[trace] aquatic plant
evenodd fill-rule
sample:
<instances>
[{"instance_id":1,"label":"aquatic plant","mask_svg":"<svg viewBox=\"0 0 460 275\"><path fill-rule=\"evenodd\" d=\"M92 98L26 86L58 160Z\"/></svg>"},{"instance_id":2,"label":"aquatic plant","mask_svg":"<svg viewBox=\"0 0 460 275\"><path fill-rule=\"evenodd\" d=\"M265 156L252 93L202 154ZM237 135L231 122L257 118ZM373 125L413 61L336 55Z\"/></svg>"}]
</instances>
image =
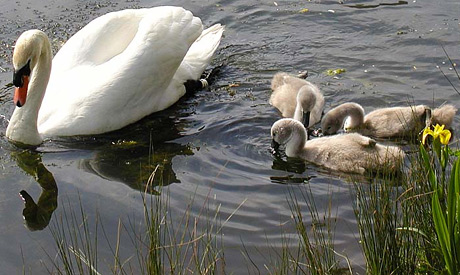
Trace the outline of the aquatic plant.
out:
<instances>
[{"instance_id":1,"label":"aquatic plant","mask_svg":"<svg viewBox=\"0 0 460 275\"><path fill-rule=\"evenodd\" d=\"M198 215L192 215L191 211L194 200L194 194L190 199L182 217L179 217L179 222L171 216L169 201L169 194L161 187L157 187L159 195L153 195L149 193L154 176L154 171L145 189L141 194L144 211L144 220L140 227L130 219L128 223L123 223L120 219L118 225L117 238L114 242L108 238L103 224L99 220L98 213L94 226L80 200L80 211L76 214L69 201L67 205L62 206L61 213L49 228L55 242L56 253L58 261L45 251L52 265L46 267L49 273L68 274L101 274L98 265L100 258L100 234L105 238L113 256L113 263L109 268L113 274L180 274L185 273L212 274L224 269L225 261L223 252L222 231L223 226L231 217L234 213L221 224L218 205L216 209L210 209L208 203L204 203ZM124 259L120 254L122 236L131 242L133 254L130 258ZM200 225L199 220L205 223Z\"/></svg>"},{"instance_id":2,"label":"aquatic plant","mask_svg":"<svg viewBox=\"0 0 460 275\"><path fill-rule=\"evenodd\" d=\"M354 191L356 198L353 205L360 235L360 240L366 263L366 269L369 274L389 274L402 273L413 274L416 269L418 261L418 251L420 247L419 235L413 236L404 231L400 231L400 227L411 228L415 225L413 219L416 215L409 215L409 213L416 211L418 205L404 198L404 189L399 186L394 184L394 179L389 177L383 178L372 178L370 183L354 183Z\"/></svg>"},{"instance_id":3,"label":"aquatic plant","mask_svg":"<svg viewBox=\"0 0 460 275\"><path fill-rule=\"evenodd\" d=\"M294 264L297 271L304 273L317 274L329 274L340 269L340 267L336 258L334 246L334 233L335 229L330 207L328 213L327 211L321 219L311 190L309 186L307 191L301 188L289 191L287 201L290 208L299 239L299 250L297 255L291 255L291 260ZM303 217L304 211L299 203L299 199L297 193L302 201L306 202L311 218L311 228L309 229L306 224Z\"/></svg>"},{"instance_id":4,"label":"aquatic plant","mask_svg":"<svg viewBox=\"0 0 460 275\"><path fill-rule=\"evenodd\" d=\"M371 184L355 184L356 197L355 212L358 223L363 251L366 260L367 270L371 274L414 273L433 273L446 272L450 274L458 274L460 267L460 184L460 165L459 152L450 150L448 144L452 134L442 126L437 125L432 129L427 127L423 133L421 144L417 153L409 155L409 166L400 182L389 179L381 181L372 180ZM453 156L458 158L453 162L450 161Z\"/></svg>"},{"instance_id":5,"label":"aquatic plant","mask_svg":"<svg viewBox=\"0 0 460 275\"><path fill-rule=\"evenodd\" d=\"M309 185L288 186L286 199L291 212L292 223L288 223L289 226L294 225L295 231L297 235L292 238L292 235L285 235L285 231L281 233L282 241L282 245L281 249L272 247L272 253L269 254L270 258L265 265L270 274L352 274L352 269L351 264L347 256L343 255L336 251L334 245L335 235L335 218L332 214L332 207L331 205L333 194L330 194L330 199L324 213L320 213ZM245 250L247 258L251 257ZM305 219L305 215L309 215L309 219Z\"/></svg>"},{"instance_id":6,"label":"aquatic plant","mask_svg":"<svg viewBox=\"0 0 460 275\"><path fill-rule=\"evenodd\" d=\"M425 171L428 175L428 179L433 191L432 192L431 206L432 216L437 237L437 244L441 251L443 256L445 268L449 274L458 274L460 270L460 169L460 159L457 153L450 151L448 144L451 137L450 131L444 129L444 126L436 125L434 129L426 128L423 134L422 144L419 149L423 159ZM452 165L450 173L450 180L447 180L445 175L450 155L457 155L457 158ZM431 147L437 156L430 155L424 146L428 136L434 138ZM439 170L441 171L441 176L437 175ZM438 165L440 169L436 169Z\"/></svg>"}]
</instances>

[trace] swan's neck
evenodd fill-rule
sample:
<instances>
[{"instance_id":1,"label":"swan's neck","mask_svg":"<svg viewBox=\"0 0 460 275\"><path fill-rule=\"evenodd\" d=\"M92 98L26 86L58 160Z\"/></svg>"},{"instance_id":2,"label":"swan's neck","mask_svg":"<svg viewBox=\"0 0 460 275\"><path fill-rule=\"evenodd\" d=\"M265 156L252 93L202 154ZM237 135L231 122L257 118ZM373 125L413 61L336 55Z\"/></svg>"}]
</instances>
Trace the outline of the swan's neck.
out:
<instances>
[{"instance_id":1,"label":"swan's neck","mask_svg":"<svg viewBox=\"0 0 460 275\"><path fill-rule=\"evenodd\" d=\"M41 143L43 139L38 132L37 123L38 115L49 79L51 69L52 57L49 41L45 38L43 42L41 51L36 64L31 72L26 102L23 107L16 107L10 120L6 133L7 138L13 141L29 145L37 145Z\"/></svg>"},{"instance_id":2,"label":"swan's neck","mask_svg":"<svg viewBox=\"0 0 460 275\"><path fill-rule=\"evenodd\" d=\"M295 128L293 132L291 134L290 138L286 144L285 152L288 157L294 157L298 156L304 147L307 139L307 133L304 127L300 127L302 128Z\"/></svg>"},{"instance_id":3,"label":"swan's neck","mask_svg":"<svg viewBox=\"0 0 460 275\"><path fill-rule=\"evenodd\" d=\"M364 110L360 105L353 103L346 103L342 105L342 107L337 110L338 112L338 116L342 118L342 121L344 121L344 126L345 130L350 129L352 129L361 126L364 122Z\"/></svg>"}]
</instances>

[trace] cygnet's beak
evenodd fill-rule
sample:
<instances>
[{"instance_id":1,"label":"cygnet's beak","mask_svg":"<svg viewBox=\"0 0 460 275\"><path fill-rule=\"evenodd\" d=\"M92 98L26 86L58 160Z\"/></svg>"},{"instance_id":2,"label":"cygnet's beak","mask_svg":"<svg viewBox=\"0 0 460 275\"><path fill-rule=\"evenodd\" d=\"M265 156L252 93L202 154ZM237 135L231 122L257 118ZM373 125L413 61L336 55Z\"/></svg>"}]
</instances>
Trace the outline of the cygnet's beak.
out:
<instances>
[{"instance_id":1,"label":"cygnet's beak","mask_svg":"<svg viewBox=\"0 0 460 275\"><path fill-rule=\"evenodd\" d=\"M305 128L308 128L309 126L310 117L310 113L309 111L307 112L303 112L302 122Z\"/></svg>"},{"instance_id":2,"label":"cygnet's beak","mask_svg":"<svg viewBox=\"0 0 460 275\"><path fill-rule=\"evenodd\" d=\"M280 145L280 144L273 139L272 138L271 145L271 146L275 151L279 149Z\"/></svg>"},{"instance_id":3,"label":"cygnet's beak","mask_svg":"<svg viewBox=\"0 0 460 275\"><path fill-rule=\"evenodd\" d=\"M327 135L325 134L324 134L321 128L316 129L311 131L311 135L315 137L321 137Z\"/></svg>"}]
</instances>

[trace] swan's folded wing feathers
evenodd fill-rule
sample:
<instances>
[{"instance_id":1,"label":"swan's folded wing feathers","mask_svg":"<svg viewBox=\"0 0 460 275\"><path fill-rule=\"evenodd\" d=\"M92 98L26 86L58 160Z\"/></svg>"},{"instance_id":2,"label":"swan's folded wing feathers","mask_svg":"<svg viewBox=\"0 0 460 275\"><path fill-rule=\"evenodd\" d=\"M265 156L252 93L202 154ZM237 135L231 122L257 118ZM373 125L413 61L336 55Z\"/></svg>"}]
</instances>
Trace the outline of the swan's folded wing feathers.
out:
<instances>
[{"instance_id":1,"label":"swan's folded wing feathers","mask_svg":"<svg viewBox=\"0 0 460 275\"><path fill-rule=\"evenodd\" d=\"M48 135L54 135L95 134L117 129L134 122L151 113L168 107L183 95L180 91L168 91L169 87L175 74L192 43L199 37L202 31L201 20L182 8L172 7L161 7L142 11L143 17L139 22L138 27L132 39L125 49L102 64L88 63L76 65L58 77L52 75L39 116L39 131ZM58 74L64 71L60 65L55 66L51 69ZM92 116L92 121L88 124L88 116ZM166 104L164 98L167 98Z\"/></svg>"},{"instance_id":2,"label":"swan's folded wing feathers","mask_svg":"<svg viewBox=\"0 0 460 275\"><path fill-rule=\"evenodd\" d=\"M103 63L124 51L131 41L136 33L138 26L140 20L148 13L148 9L141 9L137 10L126 10L109 13L95 19L70 38L58 52L53 60L53 66L59 68L59 72L63 72L83 64L92 64L97 65Z\"/></svg>"},{"instance_id":3,"label":"swan's folded wing feathers","mask_svg":"<svg viewBox=\"0 0 460 275\"><path fill-rule=\"evenodd\" d=\"M190 79L197 80L210 62L214 54L220 43L221 38L225 27L220 24L216 24L204 30L191 46L188 51L184 59L181 64L180 69L182 71L187 71L185 80Z\"/></svg>"}]
</instances>

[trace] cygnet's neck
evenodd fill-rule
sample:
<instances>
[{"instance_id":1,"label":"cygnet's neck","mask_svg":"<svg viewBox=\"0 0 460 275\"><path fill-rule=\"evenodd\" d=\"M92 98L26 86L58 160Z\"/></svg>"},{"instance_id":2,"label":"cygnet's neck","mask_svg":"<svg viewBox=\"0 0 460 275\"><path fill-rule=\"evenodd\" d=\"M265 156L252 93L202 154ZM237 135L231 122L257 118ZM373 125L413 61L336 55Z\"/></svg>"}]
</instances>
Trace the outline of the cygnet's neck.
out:
<instances>
[{"instance_id":1,"label":"cygnet's neck","mask_svg":"<svg viewBox=\"0 0 460 275\"><path fill-rule=\"evenodd\" d=\"M335 113L336 116L344 123L345 119L348 118L345 127L348 128L354 128L358 127L364 123L364 109L359 104L355 103L344 103L336 108Z\"/></svg>"},{"instance_id":2,"label":"cygnet's neck","mask_svg":"<svg viewBox=\"0 0 460 275\"><path fill-rule=\"evenodd\" d=\"M50 45L47 36L39 36L40 40L37 42L42 44L41 50L34 68L32 68L30 78L27 95L26 102L23 107L16 107L10 120L6 133L7 138L15 142L18 142L29 145L39 145L43 140L38 132L37 123L38 115L49 79L51 68L52 58Z\"/></svg>"},{"instance_id":3,"label":"cygnet's neck","mask_svg":"<svg viewBox=\"0 0 460 275\"><path fill-rule=\"evenodd\" d=\"M307 133L305 128L300 124L298 124L299 127L292 127L292 132L290 137L286 145L285 151L287 156L289 157L293 157L298 156L304 147L307 140Z\"/></svg>"},{"instance_id":4,"label":"cygnet's neck","mask_svg":"<svg viewBox=\"0 0 460 275\"><path fill-rule=\"evenodd\" d=\"M306 86L303 86L299 91L296 98L296 106L293 118L298 121L303 121L303 117L305 113L308 113L312 111L316 103L316 97L314 93ZM310 125L304 125L307 127Z\"/></svg>"}]
</instances>

